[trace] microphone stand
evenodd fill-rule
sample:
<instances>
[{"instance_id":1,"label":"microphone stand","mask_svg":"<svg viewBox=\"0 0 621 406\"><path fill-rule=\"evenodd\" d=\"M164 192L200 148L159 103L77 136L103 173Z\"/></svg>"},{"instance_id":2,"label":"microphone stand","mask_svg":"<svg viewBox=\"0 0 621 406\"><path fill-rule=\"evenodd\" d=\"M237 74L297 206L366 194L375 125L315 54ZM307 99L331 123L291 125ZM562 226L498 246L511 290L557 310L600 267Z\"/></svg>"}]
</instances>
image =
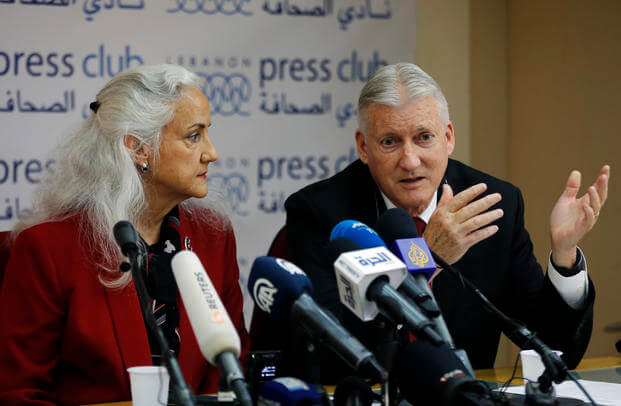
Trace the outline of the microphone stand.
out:
<instances>
[{"instance_id":1,"label":"microphone stand","mask_svg":"<svg viewBox=\"0 0 621 406\"><path fill-rule=\"evenodd\" d=\"M430 305L438 309L438 314L434 315L428 314L436 330L448 345L457 357L459 358L469 374L475 378L475 374L467 354L465 350L456 348L451 335L440 311L426 278L423 274L413 275L413 279L418 286L425 292L428 298Z\"/></svg>"},{"instance_id":2,"label":"microphone stand","mask_svg":"<svg viewBox=\"0 0 621 406\"><path fill-rule=\"evenodd\" d=\"M432 256L437 263L469 288L475 295L486 310L500 320L504 325L503 330L509 339L518 346L521 350L531 349L535 350L540 356L545 367L545 372L538 378L538 387L531 387L531 390L544 395L554 396L554 389L551 382L560 383L567 377L568 371L568 367L557 353L553 351L545 344L532 332L524 325L507 316L489 301L489 300L473 283L435 253L431 251Z\"/></svg>"},{"instance_id":3,"label":"microphone stand","mask_svg":"<svg viewBox=\"0 0 621 406\"><path fill-rule=\"evenodd\" d=\"M176 400L180 405L192 406L196 405L195 398L184 379L177 360L171 352L166 339L162 330L157 324L150 305L152 300L147 290L143 272L143 264L140 258L143 258L139 251L137 244L133 244L133 249L127 249L126 255L130 259L130 263L124 262L121 265L121 272L128 272L131 268L132 276L144 317L148 326L155 335L161 350L161 356L165 363L170 375Z\"/></svg>"}]
</instances>

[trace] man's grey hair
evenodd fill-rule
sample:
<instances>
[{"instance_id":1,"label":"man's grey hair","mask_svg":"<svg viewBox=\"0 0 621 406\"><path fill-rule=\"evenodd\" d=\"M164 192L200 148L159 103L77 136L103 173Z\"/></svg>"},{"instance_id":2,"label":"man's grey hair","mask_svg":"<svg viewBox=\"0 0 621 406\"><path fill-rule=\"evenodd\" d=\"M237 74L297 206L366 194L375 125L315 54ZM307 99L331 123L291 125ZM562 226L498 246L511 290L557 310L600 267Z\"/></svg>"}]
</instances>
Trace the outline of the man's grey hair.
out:
<instances>
[{"instance_id":1,"label":"man's grey hair","mask_svg":"<svg viewBox=\"0 0 621 406\"><path fill-rule=\"evenodd\" d=\"M119 266L120 253L112 233L113 227L119 220L128 220L134 224L138 223L148 203L140 172L133 158L133 152L125 146L125 135L132 135L145 147L154 152L156 160L162 137L162 128L173 119L176 102L180 100L188 88L199 88L199 77L182 67L168 64L142 66L125 71L112 78L96 96L97 107L74 133L65 139L56 149L54 170L47 174L34 194L33 213L15 226L13 236L28 227L44 222L58 220L77 214L81 221L81 236L92 250L95 258L101 256L107 264L97 264L105 271L99 279L110 281L110 272L118 272L110 266ZM103 284L112 287L122 287L128 283L131 275L127 271L122 278Z\"/></svg>"},{"instance_id":2,"label":"man's grey hair","mask_svg":"<svg viewBox=\"0 0 621 406\"><path fill-rule=\"evenodd\" d=\"M445 125L449 122L448 104L440 87L432 77L415 64L402 62L382 67L371 76L361 91L358 103L358 125L364 135L366 132L368 107L373 104L377 104L395 107L402 106L415 99L433 96L436 100L440 117Z\"/></svg>"}]
</instances>

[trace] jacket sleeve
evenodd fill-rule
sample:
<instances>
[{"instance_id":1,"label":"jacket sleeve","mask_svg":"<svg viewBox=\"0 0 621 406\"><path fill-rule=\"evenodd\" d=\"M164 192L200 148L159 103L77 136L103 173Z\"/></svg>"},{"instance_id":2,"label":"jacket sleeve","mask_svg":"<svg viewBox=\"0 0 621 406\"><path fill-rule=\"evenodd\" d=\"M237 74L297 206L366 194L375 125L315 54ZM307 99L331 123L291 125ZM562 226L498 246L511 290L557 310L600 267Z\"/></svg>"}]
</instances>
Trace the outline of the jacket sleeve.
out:
<instances>
[{"instance_id":1,"label":"jacket sleeve","mask_svg":"<svg viewBox=\"0 0 621 406\"><path fill-rule=\"evenodd\" d=\"M0 295L0 384L0 403L4 405L50 405L55 404L54 383L52 372L57 365L60 352L60 343L66 317L66 299L64 290L58 276L58 272L44 241L30 230L24 230L18 237L13 246L5 274Z\"/></svg>"},{"instance_id":2,"label":"jacket sleeve","mask_svg":"<svg viewBox=\"0 0 621 406\"><path fill-rule=\"evenodd\" d=\"M511 284L515 297L512 301L512 316L526 323L530 329L537 333L544 343L553 349L563 351L563 358L570 369L575 368L586 351L591 335L593 319L593 306L595 295L595 288L589 278L588 296L583 307L576 310L567 305L540 266L537 262L533 252L533 246L528 233L524 225L524 205L521 193L517 189L516 194L517 207L512 248L511 277Z\"/></svg>"},{"instance_id":3,"label":"jacket sleeve","mask_svg":"<svg viewBox=\"0 0 621 406\"><path fill-rule=\"evenodd\" d=\"M227 232L226 255L228 265L225 271L229 274L225 279L227 283L226 288L226 292L223 293L224 303L231 318L238 332L241 342L241 346L240 363L244 364L247 353L250 346L250 339L245 324L243 312L243 299L241 287L239 282L240 278L237 260L235 237L232 228Z\"/></svg>"}]
</instances>

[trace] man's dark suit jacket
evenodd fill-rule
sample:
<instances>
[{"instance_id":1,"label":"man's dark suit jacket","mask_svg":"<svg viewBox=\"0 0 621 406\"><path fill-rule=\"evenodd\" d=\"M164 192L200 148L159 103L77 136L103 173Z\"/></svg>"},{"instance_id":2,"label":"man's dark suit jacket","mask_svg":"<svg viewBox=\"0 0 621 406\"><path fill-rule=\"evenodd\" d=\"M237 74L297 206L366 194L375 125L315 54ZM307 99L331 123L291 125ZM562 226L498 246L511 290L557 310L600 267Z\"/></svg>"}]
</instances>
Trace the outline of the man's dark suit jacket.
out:
<instances>
[{"instance_id":1,"label":"man's dark suit jacket","mask_svg":"<svg viewBox=\"0 0 621 406\"><path fill-rule=\"evenodd\" d=\"M456 194L473 185L482 182L487 184L487 193L501 193L502 199L495 207L503 208L504 216L494 223L500 227L496 234L472 247L454 266L477 286L498 307L508 315L522 321L552 348L563 351L565 360L570 368L575 367L584 354L590 338L595 289L589 280L589 296L583 310L575 311L565 303L537 263L529 235L524 226L524 206L521 192L515 186L469 167L455 160L449 160L444 181L448 183ZM334 313L349 330L372 350L378 350L385 335L381 327L385 325L384 321L361 322L340 303L333 268L326 250L331 230L339 222L346 219L358 220L374 228L378 217L386 208L378 188L372 178L367 166L358 160L333 177L308 186L289 197L285 204L287 214L286 231L291 260L307 273L314 285L314 297L318 304ZM473 294L447 272L441 272L433 281L433 291L457 348L465 348L474 369L493 367L501 331L501 324L482 307ZM331 368L325 368L322 361L322 372Z\"/></svg>"}]
</instances>

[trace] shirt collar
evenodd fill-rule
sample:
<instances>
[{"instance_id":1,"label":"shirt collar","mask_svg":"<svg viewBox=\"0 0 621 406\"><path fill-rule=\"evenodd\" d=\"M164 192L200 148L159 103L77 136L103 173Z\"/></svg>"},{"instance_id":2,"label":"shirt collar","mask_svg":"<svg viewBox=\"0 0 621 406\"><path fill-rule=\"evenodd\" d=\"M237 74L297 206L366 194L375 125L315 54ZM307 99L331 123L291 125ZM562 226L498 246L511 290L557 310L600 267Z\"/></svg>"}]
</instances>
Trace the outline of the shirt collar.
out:
<instances>
[{"instance_id":1,"label":"shirt collar","mask_svg":"<svg viewBox=\"0 0 621 406\"><path fill-rule=\"evenodd\" d=\"M437 191L434 193L431 201L424 211L417 217L421 218L425 223L428 223L431 216L435 210L437 206ZM396 207L394 203L380 190L381 195L386 205L387 210Z\"/></svg>"}]
</instances>

